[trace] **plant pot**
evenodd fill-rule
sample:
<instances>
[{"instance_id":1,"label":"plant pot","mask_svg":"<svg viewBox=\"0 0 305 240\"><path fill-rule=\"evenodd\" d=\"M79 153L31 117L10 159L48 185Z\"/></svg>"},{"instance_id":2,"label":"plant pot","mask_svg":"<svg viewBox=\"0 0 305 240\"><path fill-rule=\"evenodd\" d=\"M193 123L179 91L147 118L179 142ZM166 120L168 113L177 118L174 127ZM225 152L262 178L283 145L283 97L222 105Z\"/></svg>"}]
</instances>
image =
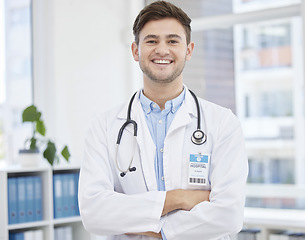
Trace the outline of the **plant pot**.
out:
<instances>
[{"instance_id":1,"label":"plant pot","mask_svg":"<svg viewBox=\"0 0 305 240\"><path fill-rule=\"evenodd\" d=\"M25 167L29 167L36 166L38 165L41 157L40 156L39 150L37 149L32 150L28 149L23 149L19 150L19 159L21 166Z\"/></svg>"}]
</instances>

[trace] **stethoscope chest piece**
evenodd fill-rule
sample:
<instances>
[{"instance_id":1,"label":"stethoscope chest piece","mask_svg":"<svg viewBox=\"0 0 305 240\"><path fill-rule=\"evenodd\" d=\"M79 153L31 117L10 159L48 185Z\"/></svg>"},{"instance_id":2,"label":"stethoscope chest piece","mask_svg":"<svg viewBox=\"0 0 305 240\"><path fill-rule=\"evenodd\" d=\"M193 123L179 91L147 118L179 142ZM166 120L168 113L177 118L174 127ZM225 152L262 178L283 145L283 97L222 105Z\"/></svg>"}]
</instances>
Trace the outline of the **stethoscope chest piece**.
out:
<instances>
[{"instance_id":1,"label":"stethoscope chest piece","mask_svg":"<svg viewBox=\"0 0 305 240\"><path fill-rule=\"evenodd\" d=\"M197 129L192 135L191 139L194 144L199 145L200 145L206 142L207 138L205 133L199 129Z\"/></svg>"}]
</instances>

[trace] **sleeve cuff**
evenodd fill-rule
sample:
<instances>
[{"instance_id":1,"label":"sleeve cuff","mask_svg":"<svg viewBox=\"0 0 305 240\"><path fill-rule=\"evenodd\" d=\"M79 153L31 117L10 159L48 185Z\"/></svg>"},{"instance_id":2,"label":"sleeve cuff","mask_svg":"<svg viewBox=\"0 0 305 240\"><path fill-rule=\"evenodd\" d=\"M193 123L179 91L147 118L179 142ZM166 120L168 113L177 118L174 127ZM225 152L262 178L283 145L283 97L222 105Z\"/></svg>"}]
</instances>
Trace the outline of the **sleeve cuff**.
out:
<instances>
[{"instance_id":1,"label":"sleeve cuff","mask_svg":"<svg viewBox=\"0 0 305 240\"><path fill-rule=\"evenodd\" d=\"M162 201L161 199L162 205L161 210L160 208L155 210L154 212L157 212L155 213L159 212L159 224L157 228L154 232L158 233L159 232L160 232L164 224L165 218L166 217L162 217L162 214L165 200L166 196L166 192L161 191L158 193L162 193L163 197L162 195Z\"/></svg>"}]
</instances>

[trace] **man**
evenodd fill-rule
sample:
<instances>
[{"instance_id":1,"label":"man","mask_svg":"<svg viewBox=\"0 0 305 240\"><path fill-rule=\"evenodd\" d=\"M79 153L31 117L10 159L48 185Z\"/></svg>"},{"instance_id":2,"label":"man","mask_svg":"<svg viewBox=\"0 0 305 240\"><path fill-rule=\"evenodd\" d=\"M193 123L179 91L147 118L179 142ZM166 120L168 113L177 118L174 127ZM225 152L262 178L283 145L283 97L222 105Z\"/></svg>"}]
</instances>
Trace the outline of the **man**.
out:
<instances>
[{"instance_id":1,"label":"man","mask_svg":"<svg viewBox=\"0 0 305 240\"><path fill-rule=\"evenodd\" d=\"M190 19L181 9L166 1L157 1L144 8L136 18L133 29L135 40L132 44L133 59L138 62L143 73L143 89L138 92L130 104L126 104L101 115L94 121L86 139L85 156L81 170L79 192L80 210L84 226L88 231L98 235L108 235L110 239L153 239L157 238L181 240L194 239L229 239L229 235L238 232L242 228L246 178L248 169L243 137L239 122L230 110L200 99L197 107L195 99L183 84L183 70L186 61L190 60L194 49L194 44L190 39ZM192 137L195 130L202 132L205 140L197 143ZM203 128L198 130L198 119ZM126 122L126 114L131 116ZM127 128L121 129L122 124ZM133 141L135 134L137 139Z\"/></svg>"}]
</instances>

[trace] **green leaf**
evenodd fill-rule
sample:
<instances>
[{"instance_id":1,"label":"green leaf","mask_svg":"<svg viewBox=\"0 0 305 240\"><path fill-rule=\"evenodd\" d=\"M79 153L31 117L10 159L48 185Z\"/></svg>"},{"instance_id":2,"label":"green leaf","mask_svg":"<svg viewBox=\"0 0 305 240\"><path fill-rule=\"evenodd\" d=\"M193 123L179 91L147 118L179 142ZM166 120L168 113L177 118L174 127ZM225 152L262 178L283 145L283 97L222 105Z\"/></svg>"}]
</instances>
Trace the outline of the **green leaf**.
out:
<instances>
[{"instance_id":1,"label":"green leaf","mask_svg":"<svg viewBox=\"0 0 305 240\"><path fill-rule=\"evenodd\" d=\"M32 137L30 140L30 149L33 150L37 148L36 144L37 140L36 138Z\"/></svg>"},{"instance_id":2,"label":"green leaf","mask_svg":"<svg viewBox=\"0 0 305 240\"><path fill-rule=\"evenodd\" d=\"M32 105L28 107L23 111L22 118L23 122L34 122L39 120L41 116L41 113L37 111L37 108L33 105Z\"/></svg>"},{"instance_id":3,"label":"green leaf","mask_svg":"<svg viewBox=\"0 0 305 240\"><path fill-rule=\"evenodd\" d=\"M62 155L66 160L68 163L70 156L71 156L67 146L65 146L62 151L61 153Z\"/></svg>"},{"instance_id":4,"label":"green leaf","mask_svg":"<svg viewBox=\"0 0 305 240\"><path fill-rule=\"evenodd\" d=\"M50 141L48 141L47 147L43 153L44 158L46 158L51 165L53 165L56 154L56 148L54 143Z\"/></svg>"},{"instance_id":5,"label":"green leaf","mask_svg":"<svg viewBox=\"0 0 305 240\"><path fill-rule=\"evenodd\" d=\"M39 133L43 136L45 136L46 129L43 121L42 120L38 120L36 126L36 131Z\"/></svg>"}]
</instances>

